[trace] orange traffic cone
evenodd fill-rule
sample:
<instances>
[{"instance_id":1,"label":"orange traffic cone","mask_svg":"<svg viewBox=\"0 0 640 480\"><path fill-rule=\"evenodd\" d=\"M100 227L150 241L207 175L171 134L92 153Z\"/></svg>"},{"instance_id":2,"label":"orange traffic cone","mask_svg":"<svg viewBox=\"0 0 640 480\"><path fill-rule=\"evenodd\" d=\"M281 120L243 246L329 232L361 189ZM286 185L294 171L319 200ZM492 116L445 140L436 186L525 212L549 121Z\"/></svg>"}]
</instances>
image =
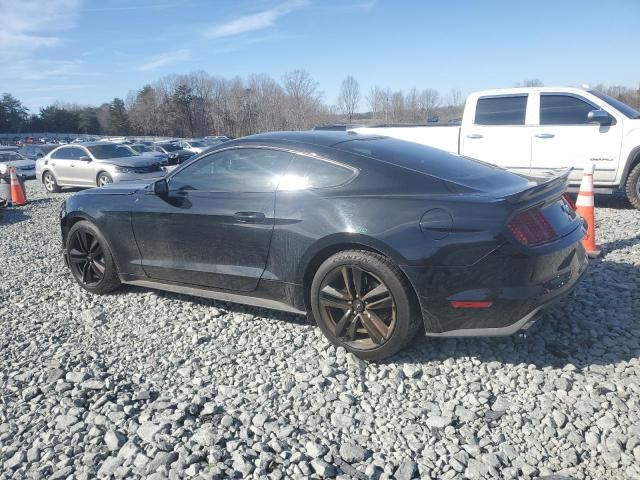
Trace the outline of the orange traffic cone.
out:
<instances>
[{"instance_id":1,"label":"orange traffic cone","mask_svg":"<svg viewBox=\"0 0 640 480\"><path fill-rule=\"evenodd\" d=\"M595 215L593 185L593 177L594 167L593 163L588 162L583 172L583 176L578 195L575 205L577 213L586 220L587 226L587 235L583 238L582 243L589 257L594 258L599 256L601 252L596 246L595 233Z\"/></svg>"},{"instance_id":2,"label":"orange traffic cone","mask_svg":"<svg viewBox=\"0 0 640 480\"><path fill-rule=\"evenodd\" d=\"M18 180L15 167L11 167L10 170L10 181L11 199L14 206L19 206L26 205L27 201L25 193Z\"/></svg>"}]
</instances>

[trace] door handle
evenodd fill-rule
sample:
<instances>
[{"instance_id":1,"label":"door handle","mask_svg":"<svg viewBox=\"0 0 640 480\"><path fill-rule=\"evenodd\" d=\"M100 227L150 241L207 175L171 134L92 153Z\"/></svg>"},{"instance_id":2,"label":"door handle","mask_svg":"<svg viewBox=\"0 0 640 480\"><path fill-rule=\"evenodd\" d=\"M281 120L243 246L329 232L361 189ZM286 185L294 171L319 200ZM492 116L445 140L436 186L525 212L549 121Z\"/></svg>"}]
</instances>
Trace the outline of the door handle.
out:
<instances>
[{"instance_id":1,"label":"door handle","mask_svg":"<svg viewBox=\"0 0 640 480\"><path fill-rule=\"evenodd\" d=\"M233 215L239 222L248 223L259 223L265 220L266 218L265 214L261 212L237 212Z\"/></svg>"},{"instance_id":2,"label":"door handle","mask_svg":"<svg viewBox=\"0 0 640 480\"><path fill-rule=\"evenodd\" d=\"M545 139L551 138L554 138L555 136L554 134L546 133L541 133L534 135L538 138Z\"/></svg>"},{"instance_id":3,"label":"door handle","mask_svg":"<svg viewBox=\"0 0 640 480\"><path fill-rule=\"evenodd\" d=\"M70 167L75 167L75 164L70 164Z\"/></svg>"},{"instance_id":4,"label":"door handle","mask_svg":"<svg viewBox=\"0 0 640 480\"><path fill-rule=\"evenodd\" d=\"M469 134L465 136L470 139L478 139L483 138L483 135L479 134Z\"/></svg>"}]
</instances>

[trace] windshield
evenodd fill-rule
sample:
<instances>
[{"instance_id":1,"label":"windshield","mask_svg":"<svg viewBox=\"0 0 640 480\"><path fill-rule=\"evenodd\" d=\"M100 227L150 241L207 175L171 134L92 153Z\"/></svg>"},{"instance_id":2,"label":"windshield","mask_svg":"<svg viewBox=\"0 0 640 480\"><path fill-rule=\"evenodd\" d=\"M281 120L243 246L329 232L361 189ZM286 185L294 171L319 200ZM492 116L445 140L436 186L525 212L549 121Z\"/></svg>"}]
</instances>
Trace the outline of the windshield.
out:
<instances>
[{"instance_id":1,"label":"windshield","mask_svg":"<svg viewBox=\"0 0 640 480\"><path fill-rule=\"evenodd\" d=\"M196 147L198 148L203 147L207 147L207 146L204 142L198 141L192 141L194 142L189 142L191 146L192 147Z\"/></svg>"},{"instance_id":2,"label":"windshield","mask_svg":"<svg viewBox=\"0 0 640 480\"><path fill-rule=\"evenodd\" d=\"M104 144L106 145L96 145L88 147L93 156L98 159L121 158L125 157L129 157L138 155L138 153L130 147L126 145Z\"/></svg>"},{"instance_id":3,"label":"windshield","mask_svg":"<svg viewBox=\"0 0 640 480\"><path fill-rule=\"evenodd\" d=\"M610 96L598 91L594 90L590 90L589 93L590 93L607 103L614 108L626 116L631 119L640 119L640 113L630 106Z\"/></svg>"},{"instance_id":4,"label":"windshield","mask_svg":"<svg viewBox=\"0 0 640 480\"><path fill-rule=\"evenodd\" d=\"M167 152L173 152L181 149L181 147L177 145L171 144L163 144L158 146L163 149Z\"/></svg>"},{"instance_id":5,"label":"windshield","mask_svg":"<svg viewBox=\"0 0 640 480\"><path fill-rule=\"evenodd\" d=\"M24 157L16 152L10 151L0 151L0 162L8 162L21 160L25 160L25 157Z\"/></svg>"}]
</instances>

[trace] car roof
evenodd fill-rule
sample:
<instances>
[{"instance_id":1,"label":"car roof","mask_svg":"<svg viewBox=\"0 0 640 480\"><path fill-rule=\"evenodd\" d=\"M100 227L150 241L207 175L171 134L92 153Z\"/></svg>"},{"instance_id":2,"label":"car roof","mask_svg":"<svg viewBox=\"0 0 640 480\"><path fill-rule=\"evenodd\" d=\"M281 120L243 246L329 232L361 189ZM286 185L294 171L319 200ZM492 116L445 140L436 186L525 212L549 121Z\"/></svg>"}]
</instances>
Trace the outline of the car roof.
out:
<instances>
[{"instance_id":1,"label":"car roof","mask_svg":"<svg viewBox=\"0 0 640 480\"><path fill-rule=\"evenodd\" d=\"M288 131L264 133L240 138L234 141L236 144L246 140L252 142L259 141L290 142L301 143L325 147L334 147L340 143L357 139L362 140L380 138L380 135L362 134L358 134L354 132L338 131L308 130L310 131Z\"/></svg>"}]
</instances>

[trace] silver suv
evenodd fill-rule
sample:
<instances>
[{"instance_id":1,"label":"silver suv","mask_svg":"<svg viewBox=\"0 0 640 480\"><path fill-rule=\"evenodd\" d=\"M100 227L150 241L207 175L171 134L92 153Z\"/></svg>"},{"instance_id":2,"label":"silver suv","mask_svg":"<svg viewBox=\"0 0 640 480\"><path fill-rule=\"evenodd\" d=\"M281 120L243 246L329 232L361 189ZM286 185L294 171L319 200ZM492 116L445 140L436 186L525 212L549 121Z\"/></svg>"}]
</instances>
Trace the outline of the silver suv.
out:
<instances>
[{"instance_id":1,"label":"silver suv","mask_svg":"<svg viewBox=\"0 0 640 480\"><path fill-rule=\"evenodd\" d=\"M85 187L93 187L126 180L152 179L164 176L165 172L161 167L158 159L147 156L142 156L126 145L122 145L106 142L93 142L80 145L75 144L62 146L55 149L36 161L36 178L40 179L48 192L57 192L62 186Z\"/></svg>"}]
</instances>

